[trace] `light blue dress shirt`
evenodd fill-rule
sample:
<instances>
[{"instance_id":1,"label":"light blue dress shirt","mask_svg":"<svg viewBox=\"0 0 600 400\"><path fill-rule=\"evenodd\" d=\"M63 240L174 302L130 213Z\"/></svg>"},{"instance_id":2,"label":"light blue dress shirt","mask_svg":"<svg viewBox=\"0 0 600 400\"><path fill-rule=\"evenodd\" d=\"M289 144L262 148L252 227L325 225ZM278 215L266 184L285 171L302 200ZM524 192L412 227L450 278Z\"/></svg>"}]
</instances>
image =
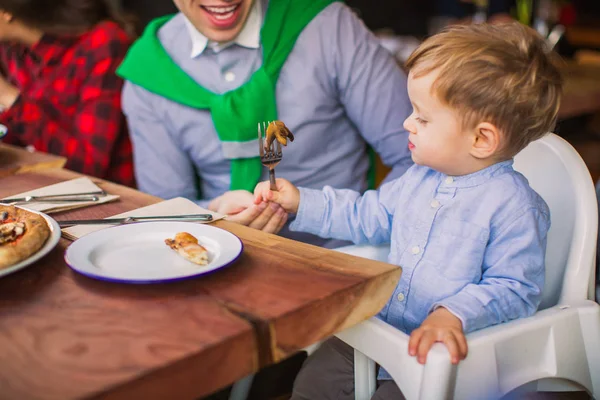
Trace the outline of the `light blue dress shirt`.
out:
<instances>
[{"instance_id":1,"label":"light blue dress shirt","mask_svg":"<svg viewBox=\"0 0 600 400\"><path fill-rule=\"evenodd\" d=\"M468 332L510 320L532 315L539 305L544 281L544 262L547 234L550 224L549 210L545 202L529 185L526 178L512 168L513 163L510 159L469 175L451 177L422 166L413 166L400 178L384 185L377 191L368 191L361 197L357 192L326 187L323 191L301 188L300 207L291 229L310 232L322 236L373 244L392 243L388 262L402 267L402 276L392 296L377 316L408 334L421 325L430 312L439 306L444 306L462 321L464 331Z\"/></svg>"},{"instance_id":2,"label":"light blue dress shirt","mask_svg":"<svg viewBox=\"0 0 600 400\"><path fill-rule=\"evenodd\" d=\"M406 144L408 135L402 121L412 113L406 87L406 77L393 58L346 5L338 1L327 7L304 29L282 69L276 88L276 94L279 117L293 132L296 140L283 149L283 161L277 166L276 174L301 186L320 189L326 185L363 191L367 188L367 171L369 167L367 144L372 146L385 164L392 167L391 178L399 176L413 164ZM230 161L225 158L209 112L187 107L151 93L127 81L123 91L123 106L133 143L136 178L141 190L163 198L181 196L196 200L202 205L227 191L230 185ZM234 43L217 51L208 45L197 57L191 57L193 43L183 15L179 14L161 28L159 38L175 62L195 80L213 92L222 93L236 88L248 80L262 64L262 49L250 48ZM284 229L282 235L319 245L334 246L339 243L330 243L311 235L292 233ZM261 11L266 12L267 2L262 0ZM262 179L267 181L269 172L265 169Z\"/></svg>"}]
</instances>

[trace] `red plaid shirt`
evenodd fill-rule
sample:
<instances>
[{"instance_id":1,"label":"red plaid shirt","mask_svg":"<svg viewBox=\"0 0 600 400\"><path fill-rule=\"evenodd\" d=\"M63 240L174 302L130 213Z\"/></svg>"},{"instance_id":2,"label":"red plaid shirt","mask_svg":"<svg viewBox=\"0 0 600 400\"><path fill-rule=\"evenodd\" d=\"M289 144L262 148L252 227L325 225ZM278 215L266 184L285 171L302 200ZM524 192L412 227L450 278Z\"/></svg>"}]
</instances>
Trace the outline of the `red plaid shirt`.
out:
<instances>
[{"instance_id":1,"label":"red plaid shirt","mask_svg":"<svg viewBox=\"0 0 600 400\"><path fill-rule=\"evenodd\" d=\"M116 23L107 21L98 24L90 31L80 36L66 37L44 35L40 41L31 48L22 45L0 43L0 65L8 81L20 90L20 95L14 104L0 115L0 122L8 127L8 133L2 141L21 146L32 146L37 150L64 156L68 159L66 167L72 170L128 185L134 185L131 143L126 128L120 102L122 81L114 72L123 59L131 42L127 35Z\"/></svg>"}]
</instances>

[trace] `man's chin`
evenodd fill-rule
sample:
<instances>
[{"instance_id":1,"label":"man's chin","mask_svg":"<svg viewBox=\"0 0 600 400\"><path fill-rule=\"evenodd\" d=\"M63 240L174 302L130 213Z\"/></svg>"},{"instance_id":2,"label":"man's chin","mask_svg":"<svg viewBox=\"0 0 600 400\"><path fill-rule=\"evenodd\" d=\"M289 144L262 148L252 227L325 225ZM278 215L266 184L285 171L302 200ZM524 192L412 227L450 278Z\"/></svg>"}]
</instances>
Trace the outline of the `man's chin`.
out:
<instances>
[{"instance_id":1,"label":"man's chin","mask_svg":"<svg viewBox=\"0 0 600 400\"><path fill-rule=\"evenodd\" d=\"M210 28L198 29L198 26L195 27L208 39L213 42L224 43L232 41L238 36L241 30L239 27L232 28L228 29L220 29Z\"/></svg>"}]
</instances>

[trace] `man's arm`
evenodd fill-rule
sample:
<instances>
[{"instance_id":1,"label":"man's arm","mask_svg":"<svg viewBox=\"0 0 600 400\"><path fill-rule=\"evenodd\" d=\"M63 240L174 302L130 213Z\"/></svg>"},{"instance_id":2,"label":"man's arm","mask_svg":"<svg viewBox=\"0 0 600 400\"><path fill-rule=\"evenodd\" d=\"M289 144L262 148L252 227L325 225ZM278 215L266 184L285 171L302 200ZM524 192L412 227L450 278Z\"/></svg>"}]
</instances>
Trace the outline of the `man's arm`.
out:
<instances>
[{"instance_id":1,"label":"man's arm","mask_svg":"<svg viewBox=\"0 0 600 400\"><path fill-rule=\"evenodd\" d=\"M537 209L530 208L505 226L496 234L491 236L484 257L482 278L480 282L468 285L458 293L433 305L432 310L440 306L445 307L462 321L464 331L468 332L514 319L526 317L534 314L541 300L545 272L544 263L549 219Z\"/></svg>"},{"instance_id":2,"label":"man's arm","mask_svg":"<svg viewBox=\"0 0 600 400\"><path fill-rule=\"evenodd\" d=\"M378 40L353 13L348 7L341 6L337 16L337 30L330 36L335 41L331 47L335 52L334 65L340 97L348 115L366 140L378 154L385 165L393 168L385 181L399 177L413 164L408 146L408 133L403 126L403 122L413 111L408 97L406 76L390 53L381 46Z\"/></svg>"},{"instance_id":3,"label":"man's arm","mask_svg":"<svg viewBox=\"0 0 600 400\"><path fill-rule=\"evenodd\" d=\"M134 152L134 168L139 189L147 193L166 199L181 196L196 201L198 197L196 174L192 163L188 156L169 132L164 123L160 118L160 113L153 108L151 99L154 95L139 87L127 81L124 86L122 97L123 110L126 116Z\"/></svg>"}]
</instances>

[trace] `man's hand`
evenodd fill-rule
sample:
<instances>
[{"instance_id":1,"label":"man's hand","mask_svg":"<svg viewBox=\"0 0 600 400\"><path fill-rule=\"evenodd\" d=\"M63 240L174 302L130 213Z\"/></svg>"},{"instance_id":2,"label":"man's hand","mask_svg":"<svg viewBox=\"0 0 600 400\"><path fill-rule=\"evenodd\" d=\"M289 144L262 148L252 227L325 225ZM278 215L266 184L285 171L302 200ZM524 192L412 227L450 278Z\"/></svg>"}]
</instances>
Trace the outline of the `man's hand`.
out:
<instances>
[{"instance_id":1,"label":"man's hand","mask_svg":"<svg viewBox=\"0 0 600 400\"><path fill-rule=\"evenodd\" d=\"M408 347L410 356L417 356L417 359L420 364L425 364L427 355L432 346L436 342L441 342L445 344L449 351L452 363L456 364L467 356L467 343L463 332L461 320L445 308L440 307L430 314L421 325L421 326L411 333Z\"/></svg>"},{"instance_id":2,"label":"man's hand","mask_svg":"<svg viewBox=\"0 0 600 400\"><path fill-rule=\"evenodd\" d=\"M222 195L214 199L209 203L208 208L212 211L228 215L233 215L243 211L253 204L254 197L249 191L243 190L235 190L226 192Z\"/></svg>"},{"instance_id":3,"label":"man's hand","mask_svg":"<svg viewBox=\"0 0 600 400\"><path fill-rule=\"evenodd\" d=\"M288 213L296 213L299 207L300 195L298 188L288 181L284 179L278 178L276 181L277 191L270 190L270 185L269 181L259 183L255 188L254 193L254 204L259 204L265 201L277 203Z\"/></svg>"},{"instance_id":4,"label":"man's hand","mask_svg":"<svg viewBox=\"0 0 600 400\"><path fill-rule=\"evenodd\" d=\"M12 85L0 74L0 104L4 109L11 107L14 103L20 94L20 90L16 87Z\"/></svg>"},{"instance_id":5,"label":"man's hand","mask_svg":"<svg viewBox=\"0 0 600 400\"><path fill-rule=\"evenodd\" d=\"M283 227L287 221L287 215L283 209L277 204L273 203L269 204L265 202L254 204L254 197L251 192L241 190L227 192L211 201L208 207L211 210L228 216L227 220L233 222L269 233L278 233Z\"/></svg>"}]
</instances>

